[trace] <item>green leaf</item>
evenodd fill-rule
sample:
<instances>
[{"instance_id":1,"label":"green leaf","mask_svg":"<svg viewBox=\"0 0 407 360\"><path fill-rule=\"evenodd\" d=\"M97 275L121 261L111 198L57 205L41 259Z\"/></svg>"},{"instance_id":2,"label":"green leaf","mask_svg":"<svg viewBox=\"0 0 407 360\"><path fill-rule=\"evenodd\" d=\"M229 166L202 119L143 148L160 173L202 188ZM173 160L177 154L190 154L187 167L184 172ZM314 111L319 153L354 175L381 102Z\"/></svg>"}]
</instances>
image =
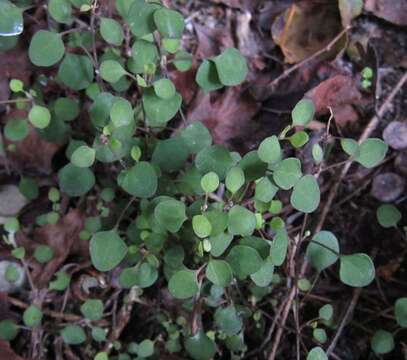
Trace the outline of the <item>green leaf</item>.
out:
<instances>
[{"instance_id":1,"label":"green leaf","mask_svg":"<svg viewBox=\"0 0 407 360\"><path fill-rule=\"evenodd\" d=\"M344 255L340 257L340 278L343 283L350 286L355 287L364 287L370 284L374 280L375 276L375 270L374 265L371 259L368 255L361 253L358 253L350 255Z\"/></svg>"},{"instance_id":2,"label":"green leaf","mask_svg":"<svg viewBox=\"0 0 407 360\"><path fill-rule=\"evenodd\" d=\"M173 199L165 200L159 203L156 207L154 211L154 215L157 222L167 230L173 233L178 232L181 227L186 220L186 208L184 203L180 201Z\"/></svg>"},{"instance_id":3,"label":"green leaf","mask_svg":"<svg viewBox=\"0 0 407 360\"><path fill-rule=\"evenodd\" d=\"M297 103L292 111L292 122L294 126L305 126L309 124L313 118L315 113L315 106L312 100L308 99L302 99Z\"/></svg>"},{"instance_id":4,"label":"green leaf","mask_svg":"<svg viewBox=\"0 0 407 360\"><path fill-rule=\"evenodd\" d=\"M340 140L341 146L344 152L350 156L354 156L358 153L359 149L359 145L358 142L352 139L348 138L341 138Z\"/></svg>"},{"instance_id":5,"label":"green leaf","mask_svg":"<svg viewBox=\"0 0 407 360\"><path fill-rule=\"evenodd\" d=\"M86 340L86 335L82 327L78 325L68 325L61 331L61 335L65 343L69 345L79 345L85 342Z\"/></svg>"},{"instance_id":6,"label":"green leaf","mask_svg":"<svg viewBox=\"0 0 407 360\"><path fill-rule=\"evenodd\" d=\"M43 129L47 127L50 123L51 119L51 115L48 109L45 107L37 105L34 105L31 109L28 115L28 117L30 121L36 128Z\"/></svg>"},{"instance_id":7,"label":"green leaf","mask_svg":"<svg viewBox=\"0 0 407 360\"><path fill-rule=\"evenodd\" d=\"M49 0L48 5L48 11L52 18L56 20L57 22L69 25L72 23L72 8L70 2L67 0Z\"/></svg>"},{"instance_id":8,"label":"green leaf","mask_svg":"<svg viewBox=\"0 0 407 360\"><path fill-rule=\"evenodd\" d=\"M91 260L94 267L98 270L104 272L109 271L115 268L123 260L127 253L127 247L124 241L119 236L116 231L113 230L109 231L104 231L95 233L92 237L90 244L90 250Z\"/></svg>"},{"instance_id":9,"label":"green leaf","mask_svg":"<svg viewBox=\"0 0 407 360\"><path fill-rule=\"evenodd\" d=\"M196 81L199 86L206 92L214 91L222 88L223 84L220 81L216 67L215 63L209 60L204 60L199 67L196 76Z\"/></svg>"},{"instance_id":10,"label":"green leaf","mask_svg":"<svg viewBox=\"0 0 407 360\"><path fill-rule=\"evenodd\" d=\"M190 153L196 154L203 149L210 146L212 142L212 137L208 129L199 121L195 121L182 130L180 135L184 140L188 148Z\"/></svg>"},{"instance_id":11,"label":"green leaf","mask_svg":"<svg viewBox=\"0 0 407 360\"><path fill-rule=\"evenodd\" d=\"M404 328L407 328L407 297L402 297L404 298L399 298L395 303L395 307L394 309L396 320L399 325Z\"/></svg>"},{"instance_id":12,"label":"green leaf","mask_svg":"<svg viewBox=\"0 0 407 360\"><path fill-rule=\"evenodd\" d=\"M333 306L330 304L324 304L319 310L319 318L320 318L326 321L330 321L332 319L333 313Z\"/></svg>"},{"instance_id":13,"label":"green leaf","mask_svg":"<svg viewBox=\"0 0 407 360\"><path fill-rule=\"evenodd\" d=\"M242 321L233 305L232 305L225 308L221 308L221 307L217 309L214 315L214 319L216 324L222 332L229 336L235 335L235 334L239 333L242 327Z\"/></svg>"},{"instance_id":14,"label":"green leaf","mask_svg":"<svg viewBox=\"0 0 407 360\"><path fill-rule=\"evenodd\" d=\"M25 325L29 327L35 327L41 324L42 319L43 315L42 311L35 305L31 305L24 311L23 316L23 320Z\"/></svg>"},{"instance_id":15,"label":"green leaf","mask_svg":"<svg viewBox=\"0 0 407 360\"><path fill-rule=\"evenodd\" d=\"M271 164L275 163L281 160L282 155L281 148L278 138L274 135L265 139L261 142L257 152L259 157L263 162Z\"/></svg>"},{"instance_id":16,"label":"green leaf","mask_svg":"<svg viewBox=\"0 0 407 360\"><path fill-rule=\"evenodd\" d=\"M177 136L164 140L158 141L156 146L152 155L152 162L160 167L160 169L166 172L172 173L180 170L184 167L189 155L188 149L182 137Z\"/></svg>"},{"instance_id":17,"label":"green leaf","mask_svg":"<svg viewBox=\"0 0 407 360\"><path fill-rule=\"evenodd\" d=\"M216 347L214 341L210 338L201 330L194 335L186 339L185 344L185 349L189 355L193 360L208 360L212 359L215 355L216 351Z\"/></svg>"},{"instance_id":18,"label":"green leaf","mask_svg":"<svg viewBox=\"0 0 407 360\"><path fill-rule=\"evenodd\" d=\"M224 85L229 86L235 86L241 84L245 79L247 75L248 71L246 60L237 49L233 48L228 48L223 51L223 53L213 59L214 64L215 63L220 82Z\"/></svg>"},{"instance_id":19,"label":"green leaf","mask_svg":"<svg viewBox=\"0 0 407 360\"><path fill-rule=\"evenodd\" d=\"M219 186L219 179L218 175L214 172L209 172L202 177L201 182L201 186L205 193L211 193L215 191L216 191Z\"/></svg>"},{"instance_id":20,"label":"green leaf","mask_svg":"<svg viewBox=\"0 0 407 360\"><path fill-rule=\"evenodd\" d=\"M177 52L173 60L173 63L176 69L181 72L185 72L191 69L192 65L192 61L193 59L192 55L185 51L180 51L178 52Z\"/></svg>"},{"instance_id":21,"label":"green leaf","mask_svg":"<svg viewBox=\"0 0 407 360\"><path fill-rule=\"evenodd\" d=\"M151 126L163 126L174 117L180 108L182 102L182 98L180 94L176 92L172 98L167 99L163 99L157 96L151 87L144 92L143 97L143 105L148 121Z\"/></svg>"},{"instance_id":22,"label":"green leaf","mask_svg":"<svg viewBox=\"0 0 407 360\"><path fill-rule=\"evenodd\" d=\"M287 254L288 244L288 237L287 233L285 229L280 229L276 231L276 234L272 242L270 250L270 254L272 263L276 266L278 266L282 265L285 260Z\"/></svg>"},{"instance_id":23,"label":"green leaf","mask_svg":"<svg viewBox=\"0 0 407 360\"><path fill-rule=\"evenodd\" d=\"M154 353L154 342L148 339L141 341L140 344L138 346L137 351L137 355L141 358L147 358L153 355Z\"/></svg>"},{"instance_id":24,"label":"green leaf","mask_svg":"<svg viewBox=\"0 0 407 360\"><path fill-rule=\"evenodd\" d=\"M266 287L270 285L272 281L274 272L274 265L272 260L269 256L264 262L260 269L256 272L250 275L250 277L255 284L260 287Z\"/></svg>"},{"instance_id":25,"label":"green leaf","mask_svg":"<svg viewBox=\"0 0 407 360\"><path fill-rule=\"evenodd\" d=\"M203 238L207 237L211 234L212 228L212 226L208 219L203 215L195 215L192 220L192 224L194 232L198 237Z\"/></svg>"},{"instance_id":26,"label":"green leaf","mask_svg":"<svg viewBox=\"0 0 407 360\"><path fill-rule=\"evenodd\" d=\"M54 254L54 253L51 247L47 245L40 245L36 247L36 248L33 255L36 260L40 263L43 264L48 262L53 258Z\"/></svg>"},{"instance_id":27,"label":"green leaf","mask_svg":"<svg viewBox=\"0 0 407 360\"><path fill-rule=\"evenodd\" d=\"M256 227L256 218L254 213L243 207L239 205L235 205L229 210L228 217L228 228L229 232L233 235L237 235L246 236L251 235L254 231Z\"/></svg>"},{"instance_id":28,"label":"green leaf","mask_svg":"<svg viewBox=\"0 0 407 360\"><path fill-rule=\"evenodd\" d=\"M199 289L198 285L196 272L191 270L181 270L176 272L170 279L168 285L169 292L177 299L187 299L192 297L198 293Z\"/></svg>"},{"instance_id":29,"label":"green leaf","mask_svg":"<svg viewBox=\"0 0 407 360\"><path fill-rule=\"evenodd\" d=\"M195 159L195 164L197 168L201 173L205 174L210 172L214 172L218 175L221 180L224 179L227 172L233 164L233 160L228 150L224 146L220 145L214 145L205 148L198 153Z\"/></svg>"},{"instance_id":30,"label":"green leaf","mask_svg":"<svg viewBox=\"0 0 407 360\"><path fill-rule=\"evenodd\" d=\"M218 286L225 287L229 285L233 281L233 277L231 268L227 262L223 260L217 260L211 259L208 264L206 270L206 277L214 284Z\"/></svg>"},{"instance_id":31,"label":"green leaf","mask_svg":"<svg viewBox=\"0 0 407 360\"><path fill-rule=\"evenodd\" d=\"M314 235L306 250L306 255L307 259L311 264L315 268L319 271L321 271L335 263L337 261L339 252L339 244L337 239L334 234L328 231L321 231Z\"/></svg>"},{"instance_id":32,"label":"green leaf","mask_svg":"<svg viewBox=\"0 0 407 360\"><path fill-rule=\"evenodd\" d=\"M47 67L55 64L61 60L65 52L65 48L62 40L60 35L56 33L49 31L44 30L40 30L35 33L31 40L28 52L29 57L31 61L34 65Z\"/></svg>"},{"instance_id":33,"label":"green leaf","mask_svg":"<svg viewBox=\"0 0 407 360\"><path fill-rule=\"evenodd\" d=\"M316 164L320 164L323 160L324 156L324 153L322 147L317 143L313 145L312 150L312 155L314 160Z\"/></svg>"},{"instance_id":34,"label":"green leaf","mask_svg":"<svg viewBox=\"0 0 407 360\"><path fill-rule=\"evenodd\" d=\"M309 213L313 212L318 208L320 201L320 190L317 181L313 175L304 175L295 185L291 195L290 200L291 204L295 209L305 213Z\"/></svg>"},{"instance_id":35,"label":"green leaf","mask_svg":"<svg viewBox=\"0 0 407 360\"><path fill-rule=\"evenodd\" d=\"M107 330L104 329L99 327L92 327L92 332L91 330L92 338L97 342L101 342L106 341L106 334Z\"/></svg>"},{"instance_id":36,"label":"green leaf","mask_svg":"<svg viewBox=\"0 0 407 360\"><path fill-rule=\"evenodd\" d=\"M155 11L161 7L159 5L150 3L146 3L145 0L135 0L130 8L128 13L126 17L126 21L128 22L131 32L137 37L144 37L142 36L152 33L156 29L153 16Z\"/></svg>"},{"instance_id":37,"label":"green leaf","mask_svg":"<svg viewBox=\"0 0 407 360\"><path fill-rule=\"evenodd\" d=\"M293 147L296 148L300 148L306 144L309 140L309 135L304 131L300 131L298 132L297 132L290 137L288 139Z\"/></svg>"},{"instance_id":38,"label":"green leaf","mask_svg":"<svg viewBox=\"0 0 407 360\"><path fill-rule=\"evenodd\" d=\"M230 265L233 271L233 273L241 279L243 279L248 276L259 271L263 263L263 261L259 254L254 248L244 245L235 245L230 251L226 258L226 260Z\"/></svg>"},{"instance_id":39,"label":"green leaf","mask_svg":"<svg viewBox=\"0 0 407 360\"><path fill-rule=\"evenodd\" d=\"M328 360L328 357L324 351L321 347L315 347L308 353L307 358L307 360Z\"/></svg>"},{"instance_id":40,"label":"green leaf","mask_svg":"<svg viewBox=\"0 0 407 360\"><path fill-rule=\"evenodd\" d=\"M103 17L101 18L100 27L100 33L104 40L110 44L118 46L122 44L124 37L123 29L122 28L120 24L115 20L108 18Z\"/></svg>"},{"instance_id":41,"label":"green leaf","mask_svg":"<svg viewBox=\"0 0 407 360\"><path fill-rule=\"evenodd\" d=\"M396 227L398 223L401 219L402 217L401 213L394 205L388 204L383 204L377 209L376 214L377 219L380 225L385 228Z\"/></svg>"},{"instance_id":42,"label":"green leaf","mask_svg":"<svg viewBox=\"0 0 407 360\"><path fill-rule=\"evenodd\" d=\"M390 352L394 349L395 346L393 334L387 331L381 329L377 331L376 331L373 336L371 340L371 347L375 354L379 355L386 354Z\"/></svg>"},{"instance_id":43,"label":"green leaf","mask_svg":"<svg viewBox=\"0 0 407 360\"><path fill-rule=\"evenodd\" d=\"M7 0L2 0L0 3L0 36L9 37L21 34L23 31L23 17L22 10L16 6L11 2Z\"/></svg>"},{"instance_id":44,"label":"green leaf","mask_svg":"<svg viewBox=\"0 0 407 360\"><path fill-rule=\"evenodd\" d=\"M67 195L72 197L79 196L86 194L94 186L95 182L95 177L92 171L87 168L82 168L78 167L73 164L68 164L61 169L58 173L59 184L62 191L66 193Z\"/></svg>"},{"instance_id":45,"label":"green leaf","mask_svg":"<svg viewBox=\"0 0 407 360\"><path fill-rule=\"evenodd\" d=\"M88 299L81 305L80 310L81 312L84 317L92 321L96 321L101 320L103 316L104 306L102 301L98 299Z\"/></svg>"},{"instance_id":46,"label":"green leaf","mask_svg":"<svg viewBox=\"0 0 407 360\"><path fill-rule=\"evenodd\" d=\"M19 183L19 190L27 199L32 200L38 198L39 194L39 188L37 182L33 179L25 177L22 177Z\"/></svg>"},{"instance_id":47,"label":"green leaf","mask_svg":"<svg viewBox=\"0 0 407 360\"><path fill-rule=\"evenodd\" d=\"M165 50L171 54L175 54L178 50L180 46L180 39L163 38L162 41L162 45Z\"/></svg>"},{"instance_id":48,"label":"green leaf","mask_svg":"<svg viewBox=\"0 0 407 360\"><path fill-rule=\"evenodd\" d=\"M54 105L54 107L55 115L59 118L64 121L71 121L78 117L80 110L78 103L79 102L75 100L67 97L62 97L57 99Z\"/></svg>"},{"instance_id":49,"label":"green leaf","mask_svg":"<svg viewBox=\"0 0 407 360\"><path fill-rule=\"evenodd\" d=\"M134 280L134 284L139 287L142 288L147 288L151 286L155 283L158 278L158 273L156 268L151 265L147 262L143 262L143 263L135 268L133 274Z\"/></svg>"},{"instance_id":50,"label":"green leaf","mask_svg":"<svg viewBox=\"0 0 407 360\"><path fill-rule=\"evenodd\" d=\"M288 190L294 186L298 182L302 175L301 166L300 160L296 158L287 158L278 163L275 168L273 175L273 179L276 184L281 188L285 190Z\"/></svg>"},{"instance_id":51,"label":"green leaf","mask_svg":"<svg viewBox=\"0 0 407 360\"><path fill-rule=\"evenodd\" d=\"M225 181L225 185L227 189L228 190L233 194L235 193L244 185L245 181L245 176L243 171L240 167L236 166L236 167L231 168L227 173Z\"/></svg>"},{"instance_id":52,"label":"green leaf","mask_svg":"<svg viewBox=\"0 0 407 360\"><path fill-rule=\"evenodd\" d=\"M126 126L131 124L134 118L134 114L133 109L131 103L127 100L123 98L119 97L115 101L110 111L110 117L114 126L117 127Z\"/></svg>"},{"instance_id":53,"label":"green leaf","mask_svg":"<svg viewBox=\"0 0 407 360\"><path fill-rule=\"evenodd\" d=\"M66 54L62 62L59 67L58 76L61 81L68 87L73 90L82 90L87 88L92 82L94 78L94 71L93 66L91 60L87 56L83 55L77 55L68 53L70 54Z\"/></svg>"},{"instance_id":54,"label":"green leaf","mask_svg":"<svg viewBox=\"0 0 407 360\"><path fill-rule=\"evenodd\" d=\"M278 187L271 182L268 177L264 177L256 181L255 195L255 199L266 203L271 201L274 197L278 191Z\"/></svg>"},{"instance_id":55,"label":"green leaf","mask_svg":"<svg viewBox=\"0 0 407 360\"><path fill-rule=\"evenodd\" d=\"M95 158L96 151L92 148L89 147L85 145L86 146L81 146L76 149L73 153L71 157L71 162L76 166L82 168L87 168L93 165Z\"/></svg>"},{"instance_id":56,"label":"green leaf","mask_svg":"<svg viewBox=\"0 0 407 360\"><path fill-rule=\"evenodd\" d=\"M388 148L387 144L380 139L372 138L366 140L359 145L359 152L357 156L355 156L355 161L367 168L371 168L376 166L382 162L387 152Z\"/></svg>"},{"instance_id":57,"label":"green leaf","mask_svg":"<svg viewBox=\"0 0 407 360\"><path fill-rule=\"evenodd\" d=\"M148 198L152 196L156 193L158 185L158 180L156 172L151 164L147 162L139 162L127 171L126 171L120 184L120 185L125 191L134 196L142 198Z\"/></svg>"},{"instance_id":58,"label":"green leaf","mask_svg":"<svg viewBox=\"0 0 407 360\"><path fill-rule=\"evenodd\" d=\"M327 341L327 335L325 330L321 328L315 328L313 331L313 338L318 342L323 344L324 343Z\"/></svg>"},{"instance_id":59,"label":"green leaf","mask_svg":"<svg viewBox=\"0 0 407 360\"><path fill-rule=\"evenodd\" d=\"M28 122L24 119L11 119L9 120L8 120L4 128L4 135L8 140L13 141L20 141L27 137L29 133L29 127Z\"/></svg>"},{"instance_id":60,"label":"green leaf","mask_svg":"<svg viewBox=\"0 0 407 360\"><path fill-rule=\"evenodd\" d=\"M156 45L153 43L141 39L135 41L132 47L132 55L133 63L131 69L132 72L139 74L145 73L145 66L151 64L156 64L158 57L158 51Z\"/></svg>"},{"instance_id":61,"label":"green leaf","mask_svg":"<svg viewBox=\"0 0 407 360\"><path fill-rule=\"evenodd\" d=\"M157 96L163 99L169 99L173 97L176 93L176 90L174 85L171 80L165 78L157 80L153 83L153 87L155 92Z\"/></svg>"},{"instance_id":62,"label":"green leaf","mask_svg":"<svg viewBox=\"0 0 407 360\"><path fill-rule=\"evenodd\" d=\"M163 37L168 38L173 38L177 39L181 38L185 25L183 16L178 12L164 7L154 12L154 21L157 29Z\"/></svg>"},{"instance_id":63,"label":"green leaf","mask_svg":"<svg viewBox=\"0 0 407 360\"><path fill-rule=\"evenodd\" d=\"M119 81L123 76L127 74L126 70L124 69L120 63L114 60L106 60L101 63L100 70L100 74L103 80L104 80L110 83L115 83Z\"/></svg>"},{"instance_id":64,"label":"green leaf","mask_svg":"<svg viewBox=\"0 0 407 360\"><path fill-rule=\"evenodd\" d=\"M12 320L7 319L5 320L1 320L0 323L0 339L3 340L7 341L11 341L15 339L19 332L19 328L16 323Z\"/></svg>"},{"instance_id":65,"label":"green leaf","mask_svg":"<svg viewBox=\"0 0 407 360\"><path fill-rule=\"evenodd\" d=\"M69 286L71 278L66 272L60 271L53 275L57 278L56 279L50 282L49 287L50 290L63 291Z\"/></svg>"},{"instance_id":66,"label":"green leaf","mask_svg":"<svg viewBox=\"0 0 407 360\"><path fill-rule=\"evenodd\" d=\"M226 250L232 241L234 236L228 233L221 233L221 234L214 236L210 236L209 240L211 244L211 255L218 257L222 255Z\"/></svg>"}]
</instances>

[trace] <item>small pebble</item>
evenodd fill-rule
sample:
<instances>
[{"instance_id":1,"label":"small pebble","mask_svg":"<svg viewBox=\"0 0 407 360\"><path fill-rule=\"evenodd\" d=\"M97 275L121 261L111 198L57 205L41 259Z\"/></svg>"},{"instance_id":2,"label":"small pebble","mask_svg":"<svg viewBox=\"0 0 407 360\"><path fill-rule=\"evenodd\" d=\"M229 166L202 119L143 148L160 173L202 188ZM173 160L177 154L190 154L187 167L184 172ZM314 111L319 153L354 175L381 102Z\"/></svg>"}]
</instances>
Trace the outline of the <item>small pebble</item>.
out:
<instances>
[{"instance_id":1,"label":"small pebble","mask_svg":"<svg viewBox=\"0 0 407 360\"><path fill-rule=\"evenodd\" d=\"M407 122L393 121L388 124L383 133L383 139L388 145L394 149L398 150L407 149Z\"/></svg>"},{"instance_id":2,"label":"small pebble","mask_svg":"<svg viewBox=\"0 0 407 360\"><path fill-rule=\"evenodd\" d=\"M11 293L15 292L22 288L25 282L25 272L23 267L19 263L12 261L4 260L0 262L0 292ZM13 265L17 271L19 276L17 280L13 282L9 282L6 278L6 272L9 265Z\"/></svg>"},{"instance_id":3,"label":"small pebble","mask_svg":"<svg viewBox=\"0 0 407 360\"><path fill-rule=\"evenodd\" d=\"M403 192L405 184L405 180L400 176L394 173L389 172L387 173L383 173L378 175L374 178L371 190L371 195L380 201L385 202L391 202L397 199Z\"/></svg>"},{"instance_id":4,"label":"small pebble","mask_svg":"<svg viewBox=\"0 0 407 360\"><path fill-rule=\"evenodd\" d=\"M394 167L395 165L396 170L405 176L407 176L407 152L400 152L397 156L394 162Z\"/></svg>"}]
</instances>

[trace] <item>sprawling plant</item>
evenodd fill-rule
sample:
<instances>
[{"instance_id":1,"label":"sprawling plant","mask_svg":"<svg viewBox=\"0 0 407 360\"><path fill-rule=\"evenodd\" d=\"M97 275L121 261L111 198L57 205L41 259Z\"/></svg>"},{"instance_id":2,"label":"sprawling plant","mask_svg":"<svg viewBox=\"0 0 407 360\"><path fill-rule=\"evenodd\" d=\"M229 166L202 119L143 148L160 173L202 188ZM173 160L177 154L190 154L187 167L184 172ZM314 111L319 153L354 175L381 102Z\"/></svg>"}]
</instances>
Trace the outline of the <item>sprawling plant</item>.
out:
<instances>
[{"instance_id":1,"label":"sprawling plant","mask_svg":"<svg viewBox=\"0 0 407 360\"><path fill-rule=\"evenodd\" d=\"M126 291L125 302L134 297L140 299L148 287L154 295L162 288L179 301L180 314L160 313L155 320L161 325L161 335L124 345L107 337L114 329L100 325L100 320L107 315L103 299L89 298L76 310L86 321L59 324L46 330L46 338L60 335L66 344L74 346L92 341L93 346L88 352L98 360L107 359L110 352L118 359L147 358L164 350L154 344L160 341L168 352L188 354L191 359L210 359L220 352L230 352L232 358L239 358L249 351L245 339L247 329L256 329L260 342L266 331L264 314L255 306L263 299L271 299L274 287L309 292L313 286L304 276L293 283L284 281L285 268L302 262L301 256L319 273L339 262L339 280L352 287L365 287L375 279L375 270L371 258L365 253L343 254L337 236L325 229L314 229L312 220L320 204L320 188L318 182L326 151L324 141L312 145L313 166L306 174L296 151L309 142L307 127L314 117L314 103L308 99L301 100L292 111L292 123L281 133L266 137L257 149L242 156L220 144L213 144L211 134L201 122L185 124L182 109L182 98L168 75L169 70L188 71L193 63L192 56L180 47L184 26L184 16L157 1L135 0L116 0L118 17L101 17L90 0L50 0L47 5L50 27L33 33L27 54L40 75L35 84L24 84L18 79L11 79L11 106L27 110L28 117L8 120L4 128L8 152L15 152L16 144L28 136L31 126L47 141L67 144L65 165L58 170L58 181L47 194L54 210L38 217L36 225L55 224L65 215L61 212L61 193L70 198L70 206L75 208L96 198L97 216L89 216L80 235L81 241L88 241L92 266ZM213 58L202 60L196 75L196 81L205 93L240 84L245 80L248 70L245 58L234 48L227 48ZM388 147L379 139L368 139L360 143L350 139L341 139L339 144L352 161L368 168L376 166L384 159ZM23 31L22 10L7 0L0 0L0 44L2 48L12 47L18 34ZM314 341L322 346L327 337L324 327L328 326L333 314L332 304L324 304L313 324ZM21 226L15 217L5 223L5 240L13 249L13 256L24 263L25 249L16 245L15 234ZM24 311L22 321L27 328L41 326L44 310L33 304ZM378 220L384 226L393 226L399 221L397 210L386 205L378 210ZM48 285L48 291L65 291L70 283L70 275L61 269ZM0 321L0 338L14 340L21 327L11 319ZM23 175L19 189L28 199L38 197L38 183ZM32 255L40 263L48 263L53 257L53 248L41 244ZM286 224L289 214L294 211L304 219L302 229L288 233ZM406 327L407 299L400 299L395 306L400 325ZM375 334L373 346L383 352L380 344L389 338L389 333L383 330ZM307 354L310 360L328 358L321 346L316 346ZM21 275L11 264L6 274L11 281L16 281ZM58 85L58 91L44 95L41 88L51 82ZM46 71L48 67L58 67L57 73ZM79 122L88 120L88 125L78 126ZM190 312L191 322L184 315Z\"/></svg>"}]
</instances>

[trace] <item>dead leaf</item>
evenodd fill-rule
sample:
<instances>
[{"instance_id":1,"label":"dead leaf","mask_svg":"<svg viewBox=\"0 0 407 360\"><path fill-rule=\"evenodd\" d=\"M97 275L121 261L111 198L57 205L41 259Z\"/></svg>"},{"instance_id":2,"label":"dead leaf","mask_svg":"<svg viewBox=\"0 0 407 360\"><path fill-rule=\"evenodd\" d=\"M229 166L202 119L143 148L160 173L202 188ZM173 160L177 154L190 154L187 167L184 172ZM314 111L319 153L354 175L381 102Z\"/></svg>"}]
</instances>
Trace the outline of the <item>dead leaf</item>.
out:
<instances>
[{"instance_id":1,"label":"dead leaf","mask_svg":"<svg viewBox=\"0 0 407 360\"><path fill-rule=\"evenodd\" d=\"M198 89L197 84L195 80L196 70L196 66L193 65L191 69L185 72L175 71L169 71L169 77L175 85L177 91L182 95L183 103L186 106L192 101L195 96Z\"/></svg>"},{"instance_id":2,"label":"dead leaf","mask_svg":"<svg viewBox=\"0 0 407 360\"><path fill-rule=\"evenodd\" d=\"M336 75L322 82L317 86L312 89L305 94L306 97L312 99L315 105L317 114L321 115L329 113L329 107L331 108L335 116L335 120L338 126L343 127L357 120L358 116L352 105L363 104L365 101L361 93L358 88L358 84L356 80L346 75Z\"/></svg>"},{"instance_id":3,"label":"dead leaf","mask_svg":"<svg viewBox=\"0 0 407 360\"><path fill-rule=\"evenodd\" d=\"M317 3L305 0L297 4L294 4L275 20L272 27L272 33L274 41L280 46L287 63L297 63L309 57L329 44L342 30L341 21L337 3L330 0L322 1ZM330 57L343 47L344 41L338 41L333 47L331 51L327 52L323 57ZM343 36L345 41L346 35Z\"/></svg>"},{"instance_id":4,"label":"dead leaf","mask_svg":"<svg viewBox=\"0 0 407 360\"><path fill-rule=\"evenodd\" d=\"M371 12L376 16L397 25L403 26L407 26L407 1L403 0L365 0L365 10Z\"/></svg>"},{"instance_id":5,"label":"dead leaf","mask_svg":"<svg viewBox=\"0 0 407 360\"><path fill-rule=\"evenodd\" d=\"M48 245L53 249L54 253L53 259L45 265L40 265L32 258L30 264L33 268L31 275L35 284L40 288L46 287L54 274L64 262L68 256L77 255L84 257L88 257L88 242L80 240L79 235L84 226L84 215L80 210L76 209L71 211L63 217L55 224L49 224L36 229L34 232L32 240L21 232L17 233L17 241L20 246L24 246L29 253L32 253L37 245L42 244Z\"/></svg>"},{"instance_id":6,"label":"dead leaf","mask_svg":"<svg viewBox=\"0 0 407 360\"><path fill-rule=\"evenodd\" d=\"M10 346L10 343L2 340L0 340L0 359L5 360L25 360L25 359L16 354Z\"/></svg>"},{"instance_id":7,"label":"dead leaf","mask_svg":"<svg viewBox=\"0 0 407 360\"><path fill-rule=\"evenodd\" d=\"M191 105L187 118L189 122L196 121L202 121L211 131L215 143L226 144L231 146L240 147L242 138L247 137L250 132L252 125L252 119L258 110L258 105L247 92L243 92L238 88L228 88L221 94L217 93L209 94L200 93Z\"/></svg>"}]
</instances>

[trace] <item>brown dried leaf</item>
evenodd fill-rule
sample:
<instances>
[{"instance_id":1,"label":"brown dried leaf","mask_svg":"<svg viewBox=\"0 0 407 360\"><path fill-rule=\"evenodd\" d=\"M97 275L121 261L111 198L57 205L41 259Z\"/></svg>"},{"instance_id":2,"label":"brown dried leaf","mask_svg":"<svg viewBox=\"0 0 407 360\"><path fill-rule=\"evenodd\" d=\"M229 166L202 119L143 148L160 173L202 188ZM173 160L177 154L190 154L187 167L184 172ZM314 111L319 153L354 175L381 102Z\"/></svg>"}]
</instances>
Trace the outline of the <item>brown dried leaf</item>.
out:
<instances>
[{"instance_id":1,"label":"brown dried leaf","mask_svg":"<svg viewBox=\"0 0 407 360\"><path fill-rule=\"evenodd\" d=\"M16 354L10 346L9 342L8 342L1 340L0 341L0 359L5 360L25 360L25 359Z\"/></svg>"},{"instance_id":2,"label":"brown dried leaf","mask_svg":"<svg viewBox=\"0 0 407 360\"><path fill-rule=\"evenodd\" d=\"M243 92L238 88L228 88L220 96L218 93L208 94L200 93L191 105L187 118L189 122L196 121L201 121L209 128L216 143L238 146L242 138L247 137L250 132L252 124L251 120L258 110L258 106L248 93Z\"/></svg>"},{"instance_id":3,"label":"brown dried leaf","mask_svg":"<svg viewBox=\"0 0 407 360\"><path fill-rule=\"evenodd\" d=\"M376 16L397 25L403 26L407 26L407 1L403 0L398 1L392 0L366 0L365 5L365 10L371 12Z\"/></svg>"},{"instance_id":4,"label":"brown dried leaf","mask_svg":"<svg viewBox=\"0 0 407 360\"><path fill-rule=\"evenodd\" d=\"M272 33L274 41L280 46L285 57L285 61L289 63L297 63L309 57L326 46L339 34L342 29L340 16L337 3L330 0L317 3L305 0L293 5L274 21L272 28ZM343 41L338 41L331 51L327 52L325 56L330 57L343 47Z\"/></svg>"}]
</instances>

